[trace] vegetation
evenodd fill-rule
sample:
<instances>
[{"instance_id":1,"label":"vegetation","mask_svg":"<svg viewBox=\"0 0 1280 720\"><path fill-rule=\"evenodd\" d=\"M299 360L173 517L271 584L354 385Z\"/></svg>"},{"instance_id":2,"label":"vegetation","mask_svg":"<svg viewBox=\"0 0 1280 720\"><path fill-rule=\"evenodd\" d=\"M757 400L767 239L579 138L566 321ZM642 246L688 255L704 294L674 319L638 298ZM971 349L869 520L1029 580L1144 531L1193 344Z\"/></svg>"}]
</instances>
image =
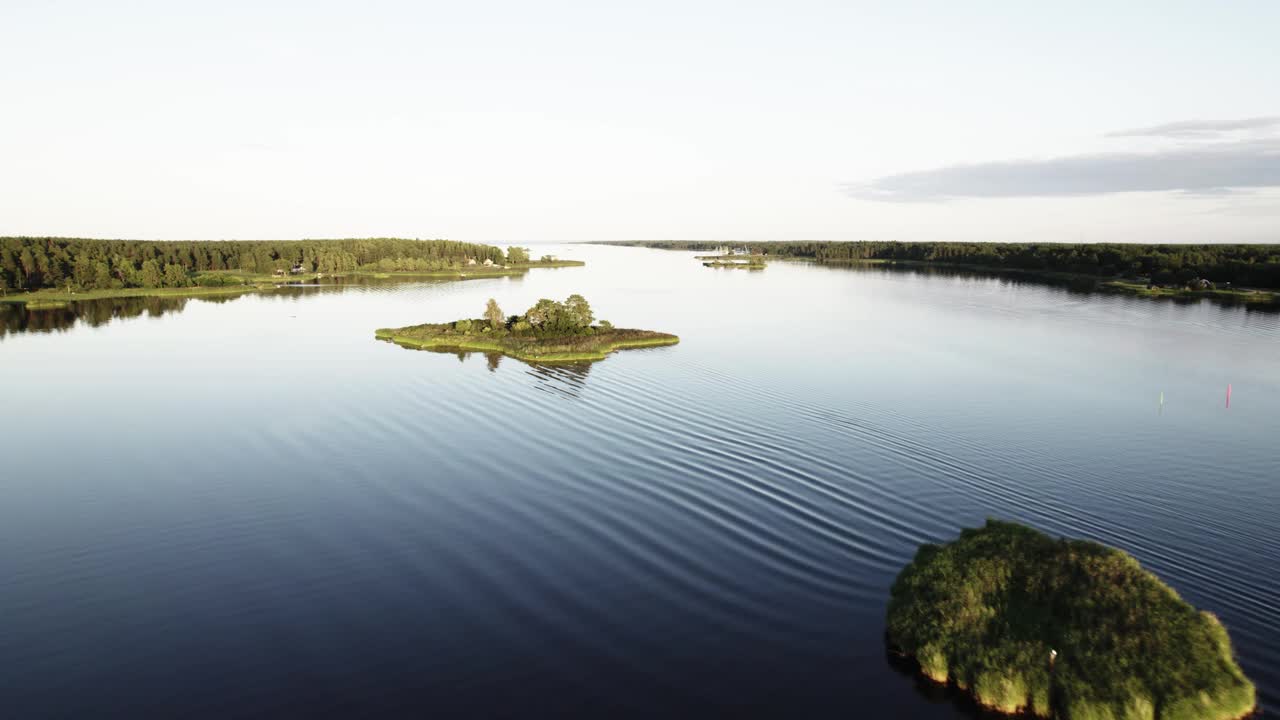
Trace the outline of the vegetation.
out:
<instances>
[{"instance_id":1,"label":"vegetation","mask_svg":"<svg viewBox=\"0 0 1280 720\"><path fill-rule=\"evenodd\" d=\"M763 269L766 264L765 256L758 254L743 255L739 254L725 254L727 255L697 256L696 259L702 260L705 267L722 267L756 269Z\"/></svg>"},{"instance_id":2,"label":"vegetation","mask_svg":"<svg viewBox=\"0 0 1280 720\"><path fill-rule=\"evenodd\" d=\"M1255 689L1236 664L1226 630L1212 614L1199 612L1125 553L1093 542L1056 540L1022 525L989 520L984 528L963 531L959 539L943 546L924 544L893 584L888 612L887 638L892 646L917 660L924 675L970 692L980 704L1007 713L1022 711L1042 717L1065 717L1074 720L1231 720L1249 715L1256 707Z\"/></svg>"},{"instance_id":3,"label":"vegetation","mask_svg":"<svg viewBox=\"0 0 1280 720\"><path fill-rule=\"evenodd\" d=\"M879 261L957 265L983 269L1014 270L1032 273L1058 273L1096 277L1142 279L1144 285L1185 287L1201 278L1221 289L1225 285L1280 290L1280 245L1236 244L1168 245L1134 244L984 243L825 242L750 242L748 252L772 257L806 259L831 264ZM716 250L723 243L679 241L635 241L615 244L682 250Z\"/></svg>"},{"instance_id":4,"label":"vegetation","mask_svg":"<svg viewBox=\"0 0 1280 720\"><path fill-rule=\"evenodd\" d=\"M488 300L483 318L458 320L451 323L431 324L377 330L375 337L413 348L452 350L471 350L499 353L527 361L548 362L571 362L600 360L617 349L676 344L677 336L652 331L614 328L607 320L594 325L594 313L585 298L576 294L568 297L563 303L543 298L521 315L504 318L495 299Z\"/></svg>"},{"instance_id":5,"label":"vegetation","mask_svg":"<svg viewBox=\"0 0 1280 720\"><path fill-rule=\"evenodd\" d=\"M530 263L527 249L511 247L505 256L498 247L440 240L421 241L389 238L283 241L197 241L169 242L18 237L0 238L0 299L12 302L54 302L103 297L133 297L160 294L202 295L218 292L242 292L272 287L288 276L357 275L458 278L518 275L533 267L564 267L583 263L549 258Z\"/></svg>"}]
</instances>

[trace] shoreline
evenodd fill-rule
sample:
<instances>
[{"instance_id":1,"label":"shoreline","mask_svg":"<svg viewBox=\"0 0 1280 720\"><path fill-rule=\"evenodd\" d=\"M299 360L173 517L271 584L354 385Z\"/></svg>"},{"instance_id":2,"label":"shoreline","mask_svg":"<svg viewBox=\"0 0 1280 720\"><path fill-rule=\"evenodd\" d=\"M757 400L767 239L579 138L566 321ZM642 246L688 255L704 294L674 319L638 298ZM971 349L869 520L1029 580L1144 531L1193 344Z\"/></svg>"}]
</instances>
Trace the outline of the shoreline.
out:
<instances>
[{"instance_id":1,"label":"shoreline","mask_svg":"<svg viewBox=\"0 0 1280 720\"><path fill-rule=\"evenodd\" d=\"M315 283L306 281L332 278L423 279L463 280L521 276L534 269L550 269L586 266L584 261L562 260L549 263L530 263L504 267L478 267L474 270L458 269L422 271L383 271L361 270L330 274L307 273L283 277L231 271L209 271L198 275L195 279L232 278L241 281L234 284L210 285L197 285L179 288L159 288L135 287L77 291L71 292L49 288L0 296L0 303L22 305L31 310L63 309L73 302L148 297L195 298L206 296L232 296L250 293L268 293L291 287L342 287L342 283Z\"/></svg>"},{"instance_id":2,"label":"shoreline","mask_svg":"<svg viewBox=\"0 0 1280 720\"><path fill-rule=\"evenodd\" d=\"M1117 276L1104 277L1084 274L1064 273L968 264L925 261L873 259L838 261L824 261L807 258L779 258L773 260L834 268L863 266L911 269L935 269L962 271L998 276L1008 276L1048 286L1064 287L1079 292L1117 295L1162 300L1206 300L1227 305L1242 305L1248 308L1262 310L1271 309L1280 310L1280 291L1257 288L1242 288L1191 290L1179 287L1148 287L1143 283Z\"/></svg>"},{"instance_id":3,"label":"shoreline","mask_svg":"<svg viewBox=\"0 0 1280 720\"><path fill-rule=\"evenodd\" d=\"M1048 285L1066 286L1081 291L1160 299L1187 300L1206 299L1226 305L1241 305L1251 309L1280 311L1280 290L1261 287L1241 286L1225 289L1189 290L1183 287L1159 287L1147 288L1146 284L1122 275L1101 275L933 260L909 260L870 258L826 259L803 255L766 254L762 256L770 261L803 263L827 267L881 266L905 268L935 268L1018 277ZM674 243L670 241L598 241L585 244L678 251L712 249L713 243ZM725 256L695 255L698 260ZM752 244L766 249L770 242Z\"/></svg>"},{"instance_id":4,"label":"shoreline","mask_svg":"<svg viewBox=\"0 0 1280 720\"><path fill-rule=\"evenodd\" d=\"M507 347L483 336L456 335L427 337L415 337L399 333L407 328L383 328L375 331L375 339L387 341L405 348L442 351L447 352L453 350L475 352L496 353L526 362L554 364L559 363L588 362L603 360L610 354L623 349L668 346L680 343L678 336L661 333L646 337L600 341L600 346L588 352L565 352L535 353L523 352L521 348ZM614 332L652 332L619 329Z\"/></svg>"},{"instance_id":5,"label":"shoreline","mask_svg":"<svg viewBox=\"0 0 1280 720\"><path fill-rule=\"evenodd\" d=\"M901 663L903 667L910 666L912 675L928 682L938 689L954 695L953 701L962 701L972 704L984 712L996 714L1006 718L1034 718L1038 720L1051 720L1055 716L1041 714L1029 707L1020 705L1011 709L984 702L971 688L952 681L947 677L939 678L928 671L915 655L908 653L893 645L886 632L885 636L886 652L890 654L890 663ZM1228 720L1251 720L1262 717L1263 706L1259 702L1254 708L1245 714Z\"/></svg>"}]
</instances>

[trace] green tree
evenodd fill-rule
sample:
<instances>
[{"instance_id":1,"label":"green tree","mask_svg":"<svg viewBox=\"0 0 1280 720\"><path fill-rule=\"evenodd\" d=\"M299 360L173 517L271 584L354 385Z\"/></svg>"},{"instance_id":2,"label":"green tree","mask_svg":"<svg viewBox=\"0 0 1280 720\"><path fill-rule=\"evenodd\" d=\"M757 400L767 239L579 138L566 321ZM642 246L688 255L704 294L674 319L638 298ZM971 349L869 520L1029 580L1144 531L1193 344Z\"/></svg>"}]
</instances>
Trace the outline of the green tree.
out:
<instances>
[{"instance_id":1,"label":"green tree","mask_svg":"<svg viewBox=\"0 0 1280 720\"><path fill-rule=\"evenodd\" d=\"M507 262L511 264L529 263L529 258L528 249L516 246L509 246L507 253Z\"/></svg>"},{"instance_id":2,"label":"green tree","mask_svg":"<svg viewBox=\"0 0 1280 720\"><path fill-rule=\"evenodd\" d=\"M584 329L590 326L595 319L589 304L584 297L578 294L573 294L568 297L565 304L566 320L572 329Z\"/></svg>"},{"instance_id":3,"label":"green tree","mask_svg":"<svg viewBox=\"0 0 1280 720\"><path fill-rule=\"evenodd\" d=\"M505 324L505 316L494 298L490 298L487 303L484 315L490 326L495 331L501 329Z\"/></svg>"},{"instance_id":4,"label":"green tree","mask_svg":"<svg viewBox=\"0 0 1280 720\"><path fill-rule=\"evenodd\" d=\"M187 274L183 267L177 264L169 264L165 266L164 275L164 285L167 287L184 287L188 285L189 279Z\"/></svg>"},{"instance_id":5,"label":"green tree","mask_svg":"<svg viewBox=\"0 0 1280 720\"><path fill-rule=\"evenodd\" d=\"M546 298L540 300L525 313L524 320L533 330L539 332L555 328L559 314L558 308L559 303Z\"/></svg>"},{"instance_id":6,"label":"green tree","mask_svg":"<svg viewBox=\"0 0 1280 720\"><path fill-rule=\"evenodd\" d=\"M154 288L162 286L163 282L162 272L158 263L154 260L147 260L142 263L139 280L143 287Z\"/></svg>"}]
</instances>

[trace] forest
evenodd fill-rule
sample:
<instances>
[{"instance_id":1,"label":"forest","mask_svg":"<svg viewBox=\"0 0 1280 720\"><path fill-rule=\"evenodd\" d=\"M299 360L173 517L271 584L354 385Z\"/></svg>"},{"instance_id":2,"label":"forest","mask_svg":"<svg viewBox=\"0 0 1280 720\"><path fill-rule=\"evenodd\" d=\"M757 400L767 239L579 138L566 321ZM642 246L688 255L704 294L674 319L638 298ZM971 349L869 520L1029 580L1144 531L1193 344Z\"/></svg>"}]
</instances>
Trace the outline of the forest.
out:
<instances>
[{"instance_id":1,"label":"forest","mask_svg":"<svg viewBox=\"0 0 1280 720\"><path fill-rule=\"evenodd\" d=\"M56 288L80 290L102 290L134 287L153 288L179 288L218 280L217 271L267 274L300 266L301 272L326 274L360 270L385 271L435 271L461 267L469 261L503 263L507 259L500 247L451 241L384 238L278 241L163 241L107 240L43 237L0 237L0 291L17 291ZM510 262L528 262L527 250L512 247Z\"/></svg>"},{"instance_id":2,"label":"forest","mask_svg":"<svg viewBox=\"0 0 1280 720\"><path fill-rule=\"evenodd\" d=\"M740 245L751 252L782 258L810 259L831 264L877 261L945 264L1046 273L1061 273L1110 278L1122 277L1140 279L1161 285L1182 285L1195 278L1205 279L1220 286L1227 283L1243 287L1280 289L1280 244L1208 244L1186 245L1120 244L882 242L874 241L840 242L799 241L745 243ZM639 241L614 244L681 250L715 250L724 246L722 242L672 241Z\"/></svg>"}]
</instances>

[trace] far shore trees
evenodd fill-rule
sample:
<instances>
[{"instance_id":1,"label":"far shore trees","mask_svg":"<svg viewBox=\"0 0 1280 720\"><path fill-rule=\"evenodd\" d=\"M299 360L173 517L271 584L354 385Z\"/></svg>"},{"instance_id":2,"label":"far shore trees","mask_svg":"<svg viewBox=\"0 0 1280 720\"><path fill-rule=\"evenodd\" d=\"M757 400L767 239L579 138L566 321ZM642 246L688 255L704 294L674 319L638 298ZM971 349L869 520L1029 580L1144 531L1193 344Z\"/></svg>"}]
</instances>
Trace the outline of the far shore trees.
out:
<instances>
[{"instance_id":1,"label":"far shore trees","mask_svg":"<svg viewBox=\"0 0 1280 720\"><path fill-rule=\"evenodd\" d=\"M214 277L228 271L265 275L299 266L302 272L330 274L354 271L403 272L443 272L462 269L469 259L500 264L505 254L496 246L441 240L418 240L390 238L278 241L163 241L107 240L45 237L0 237L0 287L33 291L48 288L66 289L68 285L78 291L129 288L178 288L207 283L200 279L203 274Z\"/></svg>"},{"instance_id":2,"label":"far shore trees","mask_svg":"<svg viewBox=\"0 0 1280 720\"><path fill-rule=\"evenodd\" d=\"M510 246L507 251L507 262L510 264L519 264L529 262L529 255L527 249L517 246Z\"/></svg>"},{"instance_id":3,"label":"far shore trees","mask_svg":"<svg viewBox=\"0 0 1280 720\"><path fill-rule=\"evenodd\" d=\"M871 261L878 262L951 265L1019 271L1025 273L1055 273L1107 278L1143 278L1156 285L1182 286L1197 278L1240 287L1280 289L1280 244L1167 244L1109 243L1087 244L1026 242L1009 243L851 241L770 241L747 243L750 254L762 254L772 258L810 259L824 264L851 264ZM707 241L625 241L606 243L678 250L716 250L720 244Z\"/></svg>"}]
</instances>

